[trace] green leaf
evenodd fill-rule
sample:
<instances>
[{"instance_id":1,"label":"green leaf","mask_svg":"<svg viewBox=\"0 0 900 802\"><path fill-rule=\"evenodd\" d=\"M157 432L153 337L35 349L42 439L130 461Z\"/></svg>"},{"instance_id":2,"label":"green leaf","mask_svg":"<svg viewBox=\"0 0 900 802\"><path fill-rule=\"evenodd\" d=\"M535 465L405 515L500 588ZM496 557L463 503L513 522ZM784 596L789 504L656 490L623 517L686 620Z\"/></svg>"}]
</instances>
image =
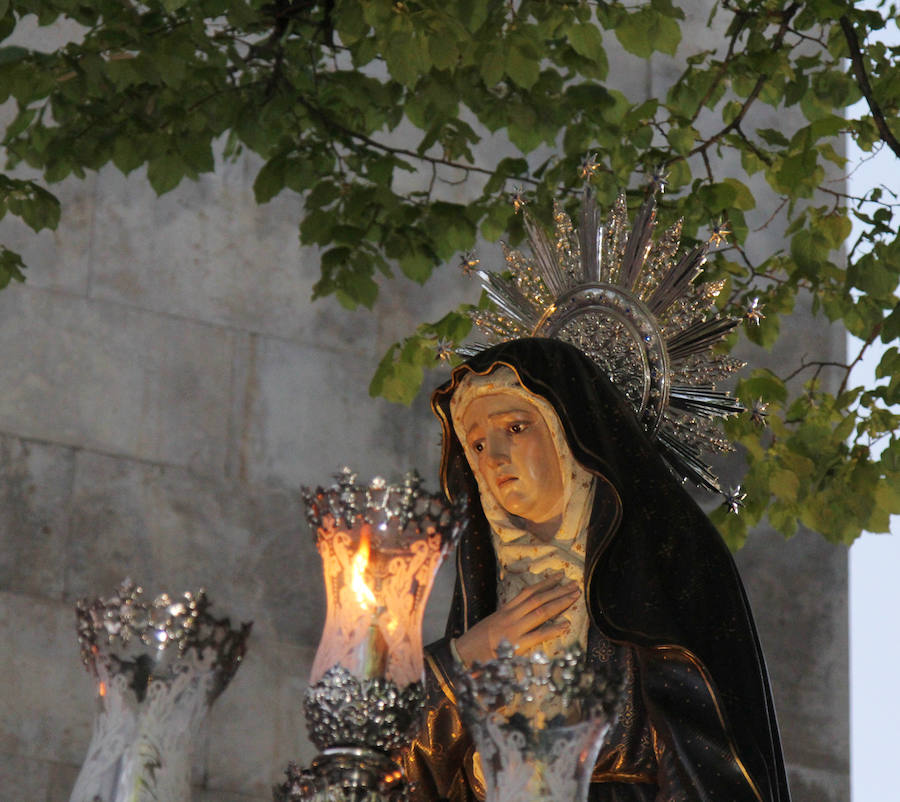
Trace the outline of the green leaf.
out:
<instances>
[{"instance_id":1,"label":"green leaf","mask_svg":"<svg viewBox=\"0 0 900 802\"><path fill-rule=\"evenodd\" d=\"M499 44L489 47L480 60L479 65L480 74L486 86L493 87L501 81L504 75L506 60L505 49Z\"/></svg>"},{"instance_id":2,"label":"green leaf","mask_svg":"<svg viewBox=\"0 0 900 802\"><path fill-rule=\"evenodd\" d=\"M722 182L734 190L734 195L730 203L736 208L745 211L753 209L756 207L755 199L747 186L739 180L727 176Z\"/></svg>"},{"instance_id":3,"label":"green leaf","mask_svg":"<svg viewBox=\"0 0 900 802\"><path fill-rule=\"evenodd\" d=\"M514 82L524 89L530 89L537 81L540 75L540 63L532 54L514 43L509 49L506 56L505 71Z\"/></svg>"},{"instance_id":4,"label":"green leaf","mask_svg":"<svg viewBox=\"0 0 900 802\"><path fill-rule=\"evenodd\" d=\"M434 266L433 260L425 254L420 252L413 251L408 253L399 259L400 268L407 277L421 284L425 283L432 273Z\"/></svg>"},{"instance_id":5,"label":"green leaf","mask_svg":"<svg viewBox=\"0 0 900 802\"><path fill-rule=\"evenodd\" d=\"M308 244L329 245L335 224L335 217L332 212L315 209L305 215L300 225L300 236L301 242Z\"/></svg>"},{"instance_id":6,"label":"green leaf","mask_svg":"<svg viewBox=\"0 0 900 802\"><path fill-rule=\"evenodd\" d=\"M185 173L185 166L180 156L173 154L167 154L151 160L148 165L147 172L149 182L156 193L162 195L178 186Z\"/></svg>"},{"instance_id":7,"label":"green leaf","mask_svg":"<svg viewBox=\"0 0 900 802\"><path fill-rule=\"evenodd\" d=\"M870 253L860 259L848 269L847 280L849 284L876 298L892 299L895 294L899 277L895 267L893 271L890 265L883 260L876 258Z\"/></svg>"},{"instance_id":8,"label":"green leaf","mask_svg":"<svg viewBox=\"0 0 900 802\"><path fill-rule=\"evenodd\" d=\"M162 4L166 11L172 13L183 7L187 5L190 0L162 0Z\"/></svg>"},{"instance_id":9,"label":"green leaf","mask_svg":"<svg viewBox=\"0 0 900 802\"><path fill-rule=\"evenodd\" d=\"M697 133L694 128L689 126L685 128L673 128L668 131L667 138L675 152L681 155L688 155L696 140Z\"/></svg>"},{"instance_id":10,"label":"green leaf","mask_svg":"<svg viewBox=\"0 0 900 802\"><path fill-rule=\"evenodd\" d=\"M567 41L578 54L602 66L605 70L607 66L606 55L600 30L594 24L573 24L566 31Z\"/></svg>"},{"instance_id":11,"label":"green leaf","mask_svg":"<svg viewBox=\"0 0 900 802\"><path fill-rule=\"evenodd\" d=\"M644 7L633 13L625 16L615 28L616 35L623 47L630 52L642 58L648 58L655 50L674 56L681 39L681 30L676 20L661 14L651 7Z\"/></svg>"},{"instance_id":12,"label":"green leaf","mask_svg":"<svg viewBox=\"0 0 900 802\"><path fill-rule=\"evenodd\" d=\"M768 402L784 403L787 399L787 390L783 381L768 369L763 368L754 370L750 378L742 380L738 383L737 395L744 404L750 404L759 399Z\"/></svg>"},{"instance_id":13,"label":"green leaf","mask_svg":"<svg viewBox=\"0 0 900 802\"><path fill-rule=\"evenodd\" d=\"M370 384L369 392L372 397L381 396L390 401L407 405L411 404L418 393L424 377L423 364L429 362L434 363L436 356L429 341L417 335L405 340L402 344L398 343L392 345L381 360Z\"/></svg>"},{"instance_id":14,"label":"green leaf","mask_svg":"<svg viewBox=\"0 0 900 802\"><path fill-rule=\"evenodd\" d=\"M492 206L488 211L480 226L480 230L483 237L489 241L496 241L500 239L506 231L508 227L510 218L513 213L506 202L501 202Z\"/></svg>"},{"instance_id":15,"label":"green leaf","mask_svg":"<svg viewBox=\"0 0 900 802\"><path fill-rule=\"evenodd\" d=\"M900 373L900 352L897 347L891 347L884 352L875 371L876 378L885 378Z\"/></svg>"},{"instance_id":16,"label":"green leaf","mask_svg":"<svg viewBox=\"0 0 900 802\"><path fill-rule=\"evenodd\" d=\"M456 65L459 58L459 53L455 40L445 31L441 31L436 35L431 37L428 41L429 54L434 65L437 69L444 70L450 69Z\"/></svg>"},{"instance_id":17,"label":"green leaf","mask_svg":"<svg viewBox=\"0 0 900 802\"><path fill-rule=\"evenodd\" d=\"M768 519L773 528L787 537L791 537L796 533L798 526L799 509L797 505L784 502L785 501L777 501L772 503L767 512Z\"/></svg>"},{"instance_id":18,"label":"green leaf","mask_svg":"<svg viewBox=\"0 0 900 802\"><path fill-rule=\"evenodd\" d=\"M799 478L793 471L777 468L771 473L769 486L772 494L778 498L789 502L793 502L797 501L800 482Z\"/></svg>"},{"instance_id":19,"label":"green leaf","mask_svg":"<svg viewBox=\"0 0 900 802\"><path fill-rule=\"evenodd\" d=\"M7 46L5 47L0 47L0 66L14 63L22 60L28 56L29 52L27 49L17 46ZM6 16L4 11L0 16Z\"/></svg>"},{"instance_id":20,"label":"green leaf","mask_svg":"<svg viewBox=\"0 0 900 802\"><path fill-rule=\"evenodd\" d=\"M881 338L882 342L888 343L900 337L900 301L894 307L892 311L885 320L883 326L881 333Z\"/></svg>"},{"instance_id":21,"label":"green leaf","mask_svg":"<svg viewBox=\"0 0 900 802\"><path fill-rule=\"evenodd\" d=\"M709 514L709 518L719 531L726 544L731 551L736 552L745 544L748 532L746 523L742 516L733 514L722 506L719 506Z\"/></svg>"},{"instance_id":22,"label":"green leaf","mask_svg":"<svg viewBox=\"0 0 900 802\"><path fill-rule=\"evenodd\" d=\"M0 244L0 289L5 288L13 280L20 282L25 282L25 277L24 272L25 266L20 255L8 249L4 246Z\"/></svg>"},{"instance_id":23,"label":"green leaf","mask_svg":"<svg viewBox=\"0 0 900 802\"><path fill-rule=\"evenodd\" d=\"M459 11L460 17L469 31L473 33L477 32L485 22L488 16L489 10L489 4L484 2L484 0L459 0Z\"/></svg>"},{"instance_id":24,"label":"green leaf","mask_svg":"<svg viewBox=\"0 0 900 802\"><path fill-rule=\"evenodd\" d=\"M266 203L281 192L285 184L285 159L279 156L268 161L259 171L253 185L255 198L258 203Z\"/></svg>"}]
</instances>

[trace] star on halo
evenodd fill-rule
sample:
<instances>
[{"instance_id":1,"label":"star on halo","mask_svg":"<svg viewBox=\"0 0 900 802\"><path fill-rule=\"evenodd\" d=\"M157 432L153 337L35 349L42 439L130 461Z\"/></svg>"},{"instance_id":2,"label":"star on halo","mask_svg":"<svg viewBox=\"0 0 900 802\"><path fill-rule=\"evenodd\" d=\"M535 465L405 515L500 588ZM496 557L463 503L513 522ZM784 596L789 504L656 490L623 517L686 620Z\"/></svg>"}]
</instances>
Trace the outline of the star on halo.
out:
<instances>
[{"instance_id":1,"label":"star on halo","mask_svg":"<svg viewBox=\"0 0 900 802\"><path fill-rule=\"evenodd\" d=\"M766 426L766 418L768 414L767 409L768 405L760 399L754 402L749 412L751 422L759 426Z\"/></svg>"},{"instance_id":2,"label":"star on halo","mask_svg":"<svg viewBox=\"0 0 900 802\"><path fill-rule=\"evenodd\" d=\"M661 164L652 173L650 181L652 190L663 193L669 184L668 172Z\"/></svg>"},{"instance_id":3,"label":"star on halo","mask_svg":"<svg viewBox=\"0 0 900 802\"><path fill-rule=\"evenodd\" d=\"M519 213L528 204L523 195L523 189L520 187L515 187L513 192L510 197L515 213Z\"/></svg>"},{"instance_id":4,"label":"star on halo","mask_svg":"<svg viewBox=\"0 0 900 802\"><path fill-rule=\"evenodd\" d=\"M711 234L709 238L709 243L715 246L719 246L723 243L727 242L727 238L731 231L726 220L721 219L713 224Z\"/></svg>"},{"instance_id":5,"label":"star on halo","mask_svg":"<svg viewBox=\"0 0 900 802\"><path fill-rule=\"evenodd\" d=\"M462 256L459 264L459 268L464 275L470 276L475 268L480 264L480 259L476 257L473 251L466 251Z\"/></svg>"},{"instance_id":6,"label":"star on halo","mask_svg":"<svg viewBox=\"0 0 900 802\"><path fill-rule=\"evenodd\" d=\"M592 177L599 168L599 164L597 160L597 153L589 153L581 163L579 170L580 177L586 180Z\"/></svg>"},{"instance_id":7,"label":"star on halo","mask_svg":"<svg viewBox=\"0 0 900 802\"><path fill-rule=\"evenodd\" d=\"M724 494L724 504L729 511L737 515L741 507L745 507L744 502L747 494L742 489L740 484L736 487L731 489L730 492Z\"/></svg>"},{"instance_id":8,"label":"star on halo","mask_svg":"<svg viewBox=\"0 0 900 802\"><path fill-rule=\"evenodd\" d=\"M448 338L439 338L434 346L437 358L443 361L449 361L454 352L453 344Z\"/></svg>"},{"instance_id":9,"label":"star on halo","mask_svg":"<svg viewBox=\"0 0 900 802\"><path fill-rule=\"evenodd\" d=\"M750 303L744 316L746 320L754 323L758 326L761 320L766 318L762 311L764 305L759 303L759 298L755 297Z\"/></svg>"}]
</instances>

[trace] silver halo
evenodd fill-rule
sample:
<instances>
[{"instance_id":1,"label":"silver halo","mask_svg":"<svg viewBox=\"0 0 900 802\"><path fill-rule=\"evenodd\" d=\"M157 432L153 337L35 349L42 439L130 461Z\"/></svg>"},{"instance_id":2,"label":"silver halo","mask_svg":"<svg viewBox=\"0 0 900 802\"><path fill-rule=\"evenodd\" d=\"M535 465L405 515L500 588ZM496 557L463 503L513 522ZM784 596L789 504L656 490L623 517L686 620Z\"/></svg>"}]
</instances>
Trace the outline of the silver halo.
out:
<instances>
[{"instance_id":1,"label":"silver halo","mask_svg":"<svg viewBox=\"0 0 900 802\"><path fill-rule=\"evenodd\" d=\"M532 333L536 336L552 337L571 343L604 368L611 381L620 389L635 409L640 422L649 433L655 433L661 423L664 411L669 401L669 366L664 340L654 317L643 302L621 288L607 283L589 283L564 293L552 307L547 310Z\"/></svg>"},{"instance_id":2,"label":"silver halo","mask_svg":"<svg viewBox=\"0 0 900 802\"><path fill-rule=\"evenodd\" d=\"M524 215L531 255L503 246L507 273L490 272L477 268L467 271L478 276L495 309L472 311L473 322L487 337L488 343L457 347L458 355L469 358L491 344L529 336L553 337L573 344L595 361L632 405L638 419L676 475L715 492L723 492L703 453L734 450L716 424L717 420L743 411L742 405L715 385L745 364L711 349L741 321L719 316L714 303L725 282L696 283L706 259L708 243L680 255L681 221L653 239L657 221L655 196L647 197L630 224L625 194L619 196L603 226L593 195L585 190L579 229L559 206L554 209L555 231L552 239L525 211Z\"/></svg>"}]
</instances>

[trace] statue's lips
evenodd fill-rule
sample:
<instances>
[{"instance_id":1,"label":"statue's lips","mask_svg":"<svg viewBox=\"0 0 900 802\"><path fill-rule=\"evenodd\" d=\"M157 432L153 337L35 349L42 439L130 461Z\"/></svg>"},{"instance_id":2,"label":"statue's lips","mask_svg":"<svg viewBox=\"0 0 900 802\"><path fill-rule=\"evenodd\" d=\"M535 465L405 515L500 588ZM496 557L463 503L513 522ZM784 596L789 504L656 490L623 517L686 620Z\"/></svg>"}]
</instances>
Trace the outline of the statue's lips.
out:
<instances>
[{"instance_id":1,"label":"statue's lips","mask_svg":"<svg viewBox=\"0 0 900 802\"><path fill-rule=\"evenodd\" d=\"M510 482L518 480L518 477L514 475L505 475L497 478L496 482L498 487L502 487Z\"/></svg>"}]
</instances>

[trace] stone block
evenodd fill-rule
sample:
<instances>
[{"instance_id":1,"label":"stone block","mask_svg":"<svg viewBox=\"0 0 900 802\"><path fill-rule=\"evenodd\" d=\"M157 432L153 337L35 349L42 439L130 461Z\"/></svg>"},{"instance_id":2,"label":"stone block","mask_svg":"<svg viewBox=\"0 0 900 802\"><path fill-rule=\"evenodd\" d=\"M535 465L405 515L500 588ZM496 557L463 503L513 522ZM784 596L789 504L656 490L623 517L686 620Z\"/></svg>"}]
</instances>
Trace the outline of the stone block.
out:
<instances>
[{"instance_id":1,"label":"stone block","mask_svg":"<svg viewBox=\"0 0 900 802\"><path fill-rule=\"evenodd\" d=\"M0 590L61 599L63 594L67 558L65 546L68 538L69 507L74 471L74 450L0 435Z\"/></svg>"},{"instance_id":2,"label":"stone block","mask_svg":"<svg viewBox=\"0 0 900 802\"><path fill-rule=\"evenodd\" d=\"M302 704L315 646L301 646L253 638L244 663L231 686L212 709L208 720L204 788L211 790L271 798L271 785L282 781L284 770L291 759L301 765L308 765L316 751L307 738Z\"/></svg>"},{"instance_id":3,"label":"stone block","mask_svg":"<svg viewBox=\"0 0 900 802\"><path fill-rule=\"evenodd\" d=\"M89 743L94 707L94 687L81 662L76 636L74 612L71 605L12 593L0 593L0 641L5 645L0 652L0 676L4 676L3 704L0 708L0 753L19 757L80 766Z\"/></svg>"},{"instance_id":4,"label":"stone block","mask_svg":"<svg viewBox=\"0 0 900 802\"><path fill-rule=\"evenodd\" d=\"M88 174L84 180L71 179L49 188L58 198L62 207L60 223L55 230L34 231L21 220L9 214L0 221L0 241L8 248L20 254L27 268L25 273L28 286L50 288L83 296L87 295L93 247L91 239L95 200L96 174ZM36 179L42 186L43 181Z\"/></svg>"},{"instance_id":5,"label":"stone block","mask_svg":"<svg viewBox=\"0 0 900 802\"><path fill-rule=\"evenodd\" d=\"M200 472L221 473L224 469L230 402L233 335L220 329L148 313L118 305L93 302L54 292L17 286L0 293L0 336L14 359L4 360L0 367L0 430L26 437L121 454L151 461L189 466Z\"/></svg>"},{"instance_id":6,"label":"stone block","mask_svg":"<svg viewBox=\"0 0 900 802\"><path fill-rule=\"evenodd\" d=\"M324 619L324 593L314 541L308 530L299 491L203 478L183 469L149 465L81 451L76 461L66 591L69 598L106 594L128 574L150 593L179 592L205 587L217 613L238 620L254 620L254 635L302 643L317 643Z\"/></svg>"},{"instance_id":7,"label":"stone block","mask_svg":"<svg viewBox=\"0 0 900 802\"><path fill-rule=\"evenodd\" d=\"M759 530L736 556L756 619L770 675L786 761L805 770L842 774L846 783L849 777L849 714L847 572L847 549L829 543L817 534L802 532L788 540L775 533Z\"/></svg>"},{"instance_id":8,"label":"stone block","mask_svg":"<svg viewBox=\"0 0 900 802\"><path fill-rule=\"evenodd\" d=\"M848 776L845 770L830 771L826 769L811 769L805 766L787 765L792 802L848 802L851 798L851 790ZM885 788L885 794L878 799L886 800L890 798L892 792Z\"/></svg>"},{"instance_id":9,"label":"stone block","mask_svg":"<svg viewBox=\"0 0 900 802\"><path fill-rule=\"evenodd\" d=\"M0 753L0 802L61 802L68 799L77 777L78 767L72 765L45 760L24 757L20 755Z\"/></svg>"},{"instance_id":10,"label":"stone block","mask_svg":"<svg viewBox=\"0 0 900 802\"><path fill-rule=\"evenodd\" d=\"M183 181L174 191L157 198L141 169L127 178L112 170L104 170L99 177L97 210L92 230L92 297L119 302L159 312L244 330L341 349L370 350L376 320L365 309L350 313L331 298L309 305L314 285L319 276L319 251L299 245L298 227L302 212L300 197L288 191L265 205L257 204L251 187L261 163L248 156L194 182Z\"/></svg>"},{"instance_id":11,"label":"stone block","mask_svg":"<svg viewBox=\"0 0 900 802\"><path fill-rule=\"evenodd\" d=\"M381 399L372 399L367 393L373 365L367 358L355 359L331 351L261 337L251 357L255 366L249 372L252 389L239 439L246 447L239 461L246 466L246 477L253 483L281 482L291 486L330 483L330 476L344 465L350 465L364 479L380 474L392 479L407 469L433 460L438 441L437 430L431 421L424 422L419 414Z\"/></svg>"}]
</instances>

